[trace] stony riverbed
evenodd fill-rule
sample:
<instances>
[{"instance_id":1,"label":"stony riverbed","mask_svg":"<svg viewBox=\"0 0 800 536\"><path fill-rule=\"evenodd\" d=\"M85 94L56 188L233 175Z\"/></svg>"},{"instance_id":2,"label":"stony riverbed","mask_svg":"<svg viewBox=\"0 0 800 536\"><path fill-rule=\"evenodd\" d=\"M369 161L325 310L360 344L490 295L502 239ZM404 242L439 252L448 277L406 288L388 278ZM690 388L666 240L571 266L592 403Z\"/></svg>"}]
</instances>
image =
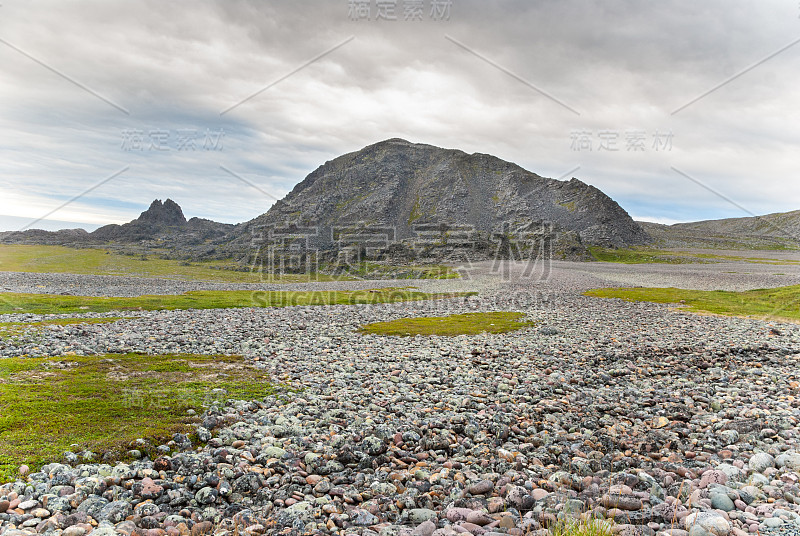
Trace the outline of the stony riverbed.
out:
<instances>
[{"instance_id":1,"label":"stony riverbed","mask_svg":"<svg viewBox=\"0 0 800 536\"><path fill-rule=\"evenodd\" d=\"M0 489L0 531L7 536L38 533L69 536L234 534L323 533L374 535L522 534L543 531L568 511L609 519L625 535L721 536L774 531L796 533L800 527L800 368L800 326L745 319L691 315L666 306L581 297L582 289L616 284L625 278L643 281L659 275L557 266L546 282L503 277L486 268L469 279L413 283L423 290L476 290L477 297L410 303L348 306L125 313L126 319L106 324L49 326L0 342L0 355L62 355L136 351L149 352L241 353L267 369L277 379L303 390L298 394L214 406L203 416L194 443L182 435L159 447L162 457L125 464L88 463L88 453L69 456ZM353 330L363 323L404 317L494 310L524 311L536 324L532 329L499 335L399 338L356 334ZM756 288L778 276L765 273L720 275L720 287ZM34 278L24 283L54 291L64 280ZM326 283L324 288L380 286L363 283ZM6 288L19 291L22 277L6 279ZM29 315L5 315L0 321L40 319ZM707 278L705 265L684 277ZM148 294L171 283L147 283ZM668 276L674 279L690 268L678 266ZM79 278L83 289L92 286L91 275ZM787 285L799 278L781 275Z\"/></svg>"}]
</instances>

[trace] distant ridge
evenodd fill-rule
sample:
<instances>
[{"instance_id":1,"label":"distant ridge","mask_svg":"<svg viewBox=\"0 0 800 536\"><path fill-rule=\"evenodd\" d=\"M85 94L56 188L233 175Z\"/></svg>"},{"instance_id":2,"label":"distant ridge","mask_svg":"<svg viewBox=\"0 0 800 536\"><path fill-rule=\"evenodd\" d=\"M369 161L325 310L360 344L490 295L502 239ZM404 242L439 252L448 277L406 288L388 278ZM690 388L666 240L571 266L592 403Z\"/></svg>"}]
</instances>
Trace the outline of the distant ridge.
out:
<instances>
[{"instance_id":1,"label":"distant ridge","mask_svg":"<svg viewBox=\"0 0 800 536\"><path fill-rule=\"evenodd\" d=\"M800 249L800 210L768 214L767 215L681 223L670 225L657 224L648 222L637 222L656 240L656 244L667 247L719 248L742 249Z\"/></svg>"}]
</instances>

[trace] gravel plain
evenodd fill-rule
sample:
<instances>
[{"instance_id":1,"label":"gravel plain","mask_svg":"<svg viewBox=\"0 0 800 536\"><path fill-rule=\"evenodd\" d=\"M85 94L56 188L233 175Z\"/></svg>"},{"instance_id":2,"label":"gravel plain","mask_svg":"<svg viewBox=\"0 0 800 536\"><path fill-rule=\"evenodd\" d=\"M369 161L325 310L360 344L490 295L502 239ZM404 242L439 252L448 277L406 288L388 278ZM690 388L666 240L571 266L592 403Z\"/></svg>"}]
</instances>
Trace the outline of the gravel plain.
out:
<instances>
[{"instance_id":1,"label":"gravel plain","mask_svg":"<svg viewBox=\"0 0 800 536\"><path fill-rule=\"evenodd\" d=\"M122 465L89 462L90 453L71 454L15 482L0 486L0 534L11 536L39 533L68 536L246 534L479 535L543 533L571 511L615 521L614 531L627 535L722 536L761 532L796 534L800 525L800 449L797 426L800 415L800 325L690 314L669 306L581 297L583 289L625 284L742 290L800 283L800 267L729 263L714 265L615 265L554 262L544 281L519 276L527 266L479 264L462 280L337 282L273 286L282 290L368 288L412 285L424 291L476 290L479 296L423 302L323 307L125 312L126 319L106 324L51 326L0 341L0 356L94 354L135 351L243 354L267 369L275 379L303 389L299 394L213 406L201 418L196 445L180 434L159 448L163 456ZM531 329L499 335L399 338L357 334L354 330L363 323L407 317L496 310L522 311L537 324ZM56 274L4 274L0 274L0 286L7 291L126 295L178 292L205 284ZM0 322L41 319L33 315L3 315ZM243 288L239 285L214 284L214 288Z\"/></svg>"}]
</instances>

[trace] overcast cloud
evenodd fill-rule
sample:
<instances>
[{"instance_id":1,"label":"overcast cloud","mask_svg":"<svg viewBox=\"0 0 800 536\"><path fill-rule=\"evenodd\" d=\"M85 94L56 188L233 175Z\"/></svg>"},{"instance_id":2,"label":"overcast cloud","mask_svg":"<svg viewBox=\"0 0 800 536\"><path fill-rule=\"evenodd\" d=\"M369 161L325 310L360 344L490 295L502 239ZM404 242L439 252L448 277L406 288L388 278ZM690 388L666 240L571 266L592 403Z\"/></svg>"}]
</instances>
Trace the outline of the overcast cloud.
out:
<instances>
[{"instance_id":1,"label":"overcast cloud","mask_svg":"<svg viewBox=\"0 0 800 536\"><path fill-rule=\"evenodd\" d=\"M48 229L128 222L157 198L176 200L187 215L234 223L257 217L324 161L390 137L499 156L546 177L576 177L605 191L637 219L668 222L742 216L800 209L800 8L796 0L728 1L532 1L424 0L420 20L403 20L413 0L394 1L397 20L378 19L378 0L370 0L370 19L355 19L349 0L180 2L48 1L3 0L0 10L0 148L0 230L16 230L62 206L34 226Z\"/></svg>"}]
</instances>

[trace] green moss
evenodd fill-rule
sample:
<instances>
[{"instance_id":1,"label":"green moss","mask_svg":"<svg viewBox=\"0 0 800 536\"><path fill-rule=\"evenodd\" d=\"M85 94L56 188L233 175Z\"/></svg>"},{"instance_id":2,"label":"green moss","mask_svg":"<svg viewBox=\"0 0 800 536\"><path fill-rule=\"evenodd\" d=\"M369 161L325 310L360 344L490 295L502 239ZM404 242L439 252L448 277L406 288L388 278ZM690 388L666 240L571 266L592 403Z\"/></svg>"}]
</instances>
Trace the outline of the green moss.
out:
<instances>
[{"instance_id":1,"label":"green moss","mask_svg":"<svg viewBox=\"0 0 800 536\"><path fill-rule=\"evenodd\" d=\"M275 383L263 369L258 369L239 356L110 354L101 356L33 359L9 358L0 360L0 481L11 480L20 464L27 464L34 470L46 463L61 460L62 453L73 443L98 454L109 452L116 459L121 459L137 438L144 438L154 446L169 440L175 432L188 432L196 418L188 415L189 408L201 415L204 406L224 398L252 400L289 390L287 386ZM227 396L220 392L213 389L225 389Z\"/></svg>"},{"instance_id":2,"label":"green moss","mask_svg":"<svg viewBox=\"0 0 800 536\"><path fill-rule=\"evenodd\" d=\"M420 200L419 196L417 196L410 212L408 220L408 224L410 225L422 217L422 213L420 209Z\"/></svg>"},{"instance_id":3,"label":"green moss","mask_svg":"<svg viewBox=\"0 0 800 536\"><path fill-rule=\"evenodd\" d=\"M800 320L800 285L792 286L736 292L730 291L707 291L670 288L622 288L596 289L588 291L584 295L603 298L617 298L629 301L642 301L660 303L674 303L683 305L688 311L737 316L751 316L768 320Z\"/></svg>"},{"instance_id":4,"label":"green moss","mask_svg":"<svg viewBox=\"0 0 800 536\"><path fill-rule=\"evenodd\" d=\"M788 259L776 259L761 257L750 257L701 253L684 253L702 259L723 260L738 261L756 264L789 265L796 265L800 264L800 261Z\"/></svg>"},{"instance_id":5,"label":"green moss","mask_svg":"<svg viewBox=\"0 0 800 536\"><path fill-rule=\"evenodd\" d=\"M576 210L576 205L574 201L571 201L567 202L559 202L558 204L561 206L565 207L568 211L573 212Z\"/></svg>"},{"instance_id":6,"label":"green moss","mask_svg":"<svg viewBox=\"0 0 800 536\"><path fill-rule=\"evenodd\" d=\"M147 295L135 297L94 297L41 294L0 293L0 313L18 313L57 314L83 312L101 312L135 310L159 310L255 307L279 307L299 305L325 305L364 304L433 299L456 296L461 294L429 294L406 288L385 288L354 291L192 291L179 295Z\"/></svg>"},{"instance_id":7,"label":"green moss","mask_svg":"<svg viewBox=\"0 0 800 536\"><path fill-rule=\"evenodd\" d=\"M597 246L589 246L588 249L593 258L598 261L628 264L653 263L678 264L697 262L702 262L687 257L668 252L663 252L658 250L644 249L625 249L605 248Z\"/></svg>"},{"instance_id":8,"label":"green moss","mask_svg":"<svg viewBox=\"0 0 800 536\"><path fill-rule=\"evenodd\" d=\"M340 212L352 204L359 202L367 198L370 194L370 192L355 196L348 199L341 201L335 205L335 210Z\"/></svg>"},{"instance_id":9,"label":"green moss","mask_svg":"<svg viewBox=\"0 0 800 536\"><path fill-rule=\"evenodd\" d=\"M381 322L363 325L358 332L365 334L406 336L425 335L453 336L460 335L472 335L482 333L502 333L534 326L534 322L522 321L526 314L517 312L492 312L490 313L471 313L452 315L444 317L429 317L407 318L386 322Z\"/></svg>"}]
</instances>

